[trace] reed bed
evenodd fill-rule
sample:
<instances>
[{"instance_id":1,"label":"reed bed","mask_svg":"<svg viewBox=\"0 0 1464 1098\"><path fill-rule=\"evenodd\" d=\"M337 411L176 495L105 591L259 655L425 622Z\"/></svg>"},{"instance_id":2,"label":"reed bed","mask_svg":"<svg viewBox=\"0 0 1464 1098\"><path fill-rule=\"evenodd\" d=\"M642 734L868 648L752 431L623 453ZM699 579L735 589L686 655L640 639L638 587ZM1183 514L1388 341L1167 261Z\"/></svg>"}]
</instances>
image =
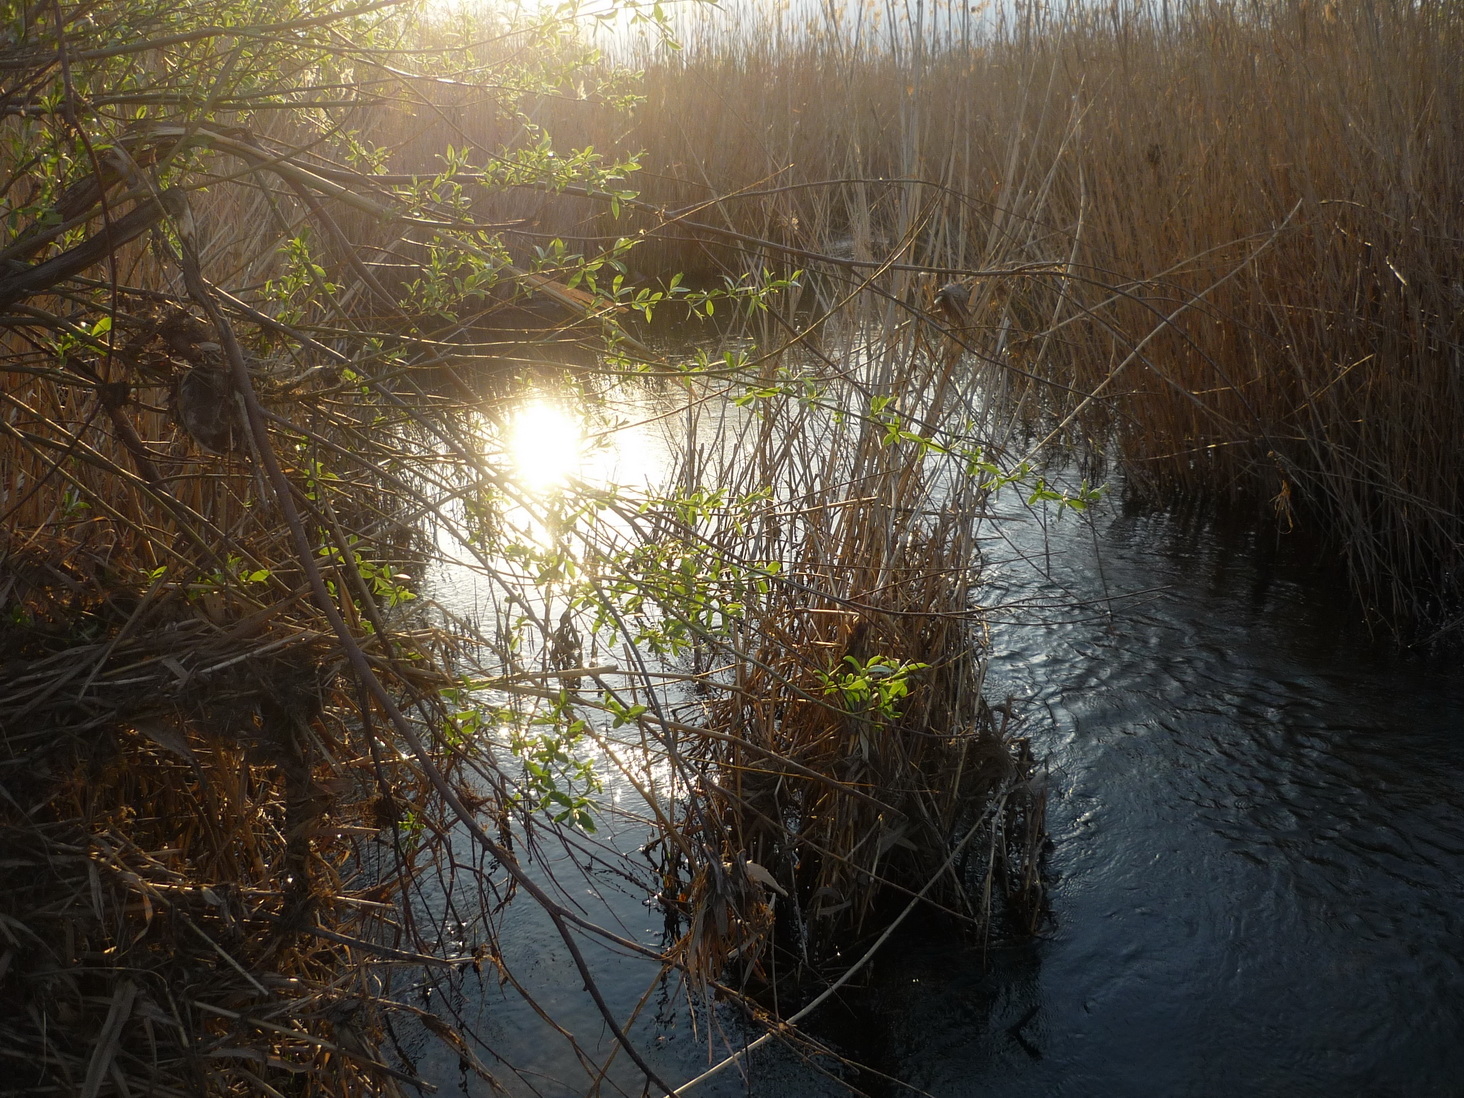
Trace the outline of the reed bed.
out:
<instances>
[{"instance_id":1,"label":"reed bed","mask_svg":"<svg viewBox=\"0 0 1464 1098\"><path fill-rule=\"evenodd\" d=\"M1367 615L1414 635L1452 630L1461 594L1460 332L1461 78L1464 25L1450 5L1283 1L1246 3L1026 4L972 13L967 5L878 3L750 9L720 20L687 13L679 53L644 49L643 99L627 122L593 103L542 100L535 116L569 142L645 150L635 182L646 204L628 227L651 237L635 259L646 276L677 270L710 281L813 266L809 252L837 261L835 280L905 266L998 298L996 361L1047 381L1024 406L1064 436L1117 456L1132 492L1151 500L1238 501L1279 528L1311 530L1344 561ZM524 242L558 234L587 246L626 230L539 195Z\"/></svg>"},{"instance_id":2,"label":"reed bed","mask_svg":"<svg viewBox=\"0 0 1464 1098\"><path fill-rule=\"evenodd\" d=\"M381 920L416 866L416 850L394 860L372 853L393 831L373 803L431 803L431 792L395 750L385 759L362 723L359 695L342 673L342 648L309 599L303 566L277 507L240 451L210 457L159 411L164 385L143 383L105 427L83 379L53 359L46 369L6 373L6 624L0 650L6 671L0 719L5 747L5 1014L2 1044L12 1082L27 1094L268 1093L283 1080L332 1079L342 1088L397 1087L376 1049L383 1032L381 970L423 960ZM369 637L358 616L353 631L384 678L409 695L435 691L433 630L400 628ZM356 467L335 516L357 546L399 543L407 558L414 535L386 521L393 510L378 480ZM160 368L171 354L134 339L131 350ZM338 559L323 568L345 590L349 573ZM364 617L370 597L341 601ZM304 493L309 473L296 466L292 483Z\"/></svg>"}]
</instances>

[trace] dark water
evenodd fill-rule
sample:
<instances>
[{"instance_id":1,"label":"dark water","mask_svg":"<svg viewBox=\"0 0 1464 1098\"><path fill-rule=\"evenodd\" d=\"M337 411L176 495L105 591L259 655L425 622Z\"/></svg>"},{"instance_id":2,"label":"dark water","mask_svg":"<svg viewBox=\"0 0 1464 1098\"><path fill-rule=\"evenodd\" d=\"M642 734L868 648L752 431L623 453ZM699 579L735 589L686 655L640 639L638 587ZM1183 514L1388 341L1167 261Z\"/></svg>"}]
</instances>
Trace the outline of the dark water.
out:
<instances>
[{"instance_id":1,"label":"dark water","mask_svg":"<svg viewBox=\"0 0 1464 1098\"><path fill-rule=\"evenodd\" d=\"M1052 530L1050 559L1026 532L1014 539L1051 578L1015 561L1004 569L1008 597L1070 602L1148 591L1079 613L1047 612L1068 624L999 626L990 683L1025 706L1035 744L1052 762L1052 925L1038 942L983 953L961 942L903 941L841 1018L873 1066L933 1095L1464 1095L1464 688L1455 654L1407 652L1366 635L1332 569L1272 553L1266 539L1153 516L1114 514L1086 526L1066 519ZM910 1093L867 1075L858 1082L869 1093Z\"/></svg>"},{"instance_id":2,"label":"dark water","mask_svg":"<svg viewBox=\"0 0 1464 1098\"><path fill-rule=\"evenodd\" d=\"M989 693L1014 696L1038 753L1051 761L1051 923L1037 941L986 948L960 938L916 934L890 943L865 981L814 1021L813 1034L870 1069L844 1078L872 1096L924 1092L937 1096L1464 1095L1464 689L1456 654L1411 652L1367 635L1332 569L1277 553L1267 538L1108 507L1091 522L1011 523L989 552L998 563L988 600L1017 607L996 611ZM517 998L487 983L466 989L459 1008L497 1050L530 1070L530 1083L545 1095L584 1094L580 1069ZM606 1052L609 1041L551 929L527 907L508 927L506 956L582 1043ZM768 1047L694 1094L814 1095L843 1092L790 1051ZM675 1084L707 1065L708 1036L667 1000L650 1000L632 1032ZM603 903L630 936L655 944L661 921L633 885L593 872L574 888L587 905ZM600 953L594 963L613 1006L628 1012L648 986L645 962ZM463 1092L446 1066L436 1077L448 1094ZM712 1044L757 1033L732 1024Z\"/></svg>"}]
</instances>

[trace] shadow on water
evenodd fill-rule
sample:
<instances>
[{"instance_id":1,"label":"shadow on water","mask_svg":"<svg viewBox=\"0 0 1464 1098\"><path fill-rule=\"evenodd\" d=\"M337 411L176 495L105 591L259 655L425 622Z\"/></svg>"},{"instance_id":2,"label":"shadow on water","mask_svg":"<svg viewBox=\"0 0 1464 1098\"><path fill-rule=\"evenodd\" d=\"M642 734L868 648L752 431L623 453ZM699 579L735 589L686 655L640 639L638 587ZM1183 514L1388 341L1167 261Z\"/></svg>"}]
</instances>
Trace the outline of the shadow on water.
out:
<instances>
[{"instance_id":1,"label":"shadow on water","mask_svg":"<svg viewBox=\"0 0 1464 1098\"><path fill-rule=\"evenodd\" d=\"M827 1039L862 1049L870 1067L933 1095L1457 1095L1464 1066L1464 694L1455 653L1410 651L1367 634L1334 568L1255 531L1112 507L1092 521L1049 524L1045 545L1035 522L1008 525L991 599L1025 606L994 630L990 690L1022 700L1036 745L1052 764L1052 924L1038 941L984 951L953 939L908 938L883 956L869 983L825 1022ZM867 1073L860 1088L877 1096L912 1092ZM1042 604L1048 624L1031 623Z\"/></svg>"}]
</instances>

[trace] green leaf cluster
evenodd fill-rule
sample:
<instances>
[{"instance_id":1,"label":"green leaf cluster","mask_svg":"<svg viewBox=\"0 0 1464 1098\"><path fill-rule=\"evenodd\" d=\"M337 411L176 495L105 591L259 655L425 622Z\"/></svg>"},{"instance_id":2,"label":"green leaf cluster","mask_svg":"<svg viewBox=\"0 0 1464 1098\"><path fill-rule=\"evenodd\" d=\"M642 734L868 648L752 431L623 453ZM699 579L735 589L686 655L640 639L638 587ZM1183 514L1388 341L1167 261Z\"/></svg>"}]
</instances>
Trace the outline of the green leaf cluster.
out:
<instances>
[{"instance_id":1,"label":"green leaf cluster","mask_svg":"<svg viewBox=\"0 0 1464 1098\"><path fill-rule=\"evenodd\" d=\"M825 695L837 698L841 708L854 715L864 717L876 717L886 722L896 721L901 715L903 699L910 693L912 674L928 667L926 663L897 660L876 654L863 662L851 655L846 655L838 666L828 671L819 673Z\"/></svg>"}]
</instances>

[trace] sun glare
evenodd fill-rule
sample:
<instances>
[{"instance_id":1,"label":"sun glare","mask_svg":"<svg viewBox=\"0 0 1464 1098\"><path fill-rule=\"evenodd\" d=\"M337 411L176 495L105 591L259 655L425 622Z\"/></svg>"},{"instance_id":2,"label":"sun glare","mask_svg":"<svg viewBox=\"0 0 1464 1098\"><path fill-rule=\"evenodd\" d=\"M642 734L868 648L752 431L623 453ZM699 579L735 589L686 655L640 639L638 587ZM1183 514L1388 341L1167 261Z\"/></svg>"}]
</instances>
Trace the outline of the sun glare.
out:
<instances>
[{"instance_id":1,"label":"sun glare","mask_svg":"<svg viewBox=\"0 0 1464 1098\"><path fill-rule=\"evenodd\" d=\"M580 472L584 457L584 440L579 421L565 410L548 403L536 400L524 406L512 418L507 436L508 454L516 477L523 486L533 491L540 492L564 487L573 476Z\"/></svg>"}]
</instances>

